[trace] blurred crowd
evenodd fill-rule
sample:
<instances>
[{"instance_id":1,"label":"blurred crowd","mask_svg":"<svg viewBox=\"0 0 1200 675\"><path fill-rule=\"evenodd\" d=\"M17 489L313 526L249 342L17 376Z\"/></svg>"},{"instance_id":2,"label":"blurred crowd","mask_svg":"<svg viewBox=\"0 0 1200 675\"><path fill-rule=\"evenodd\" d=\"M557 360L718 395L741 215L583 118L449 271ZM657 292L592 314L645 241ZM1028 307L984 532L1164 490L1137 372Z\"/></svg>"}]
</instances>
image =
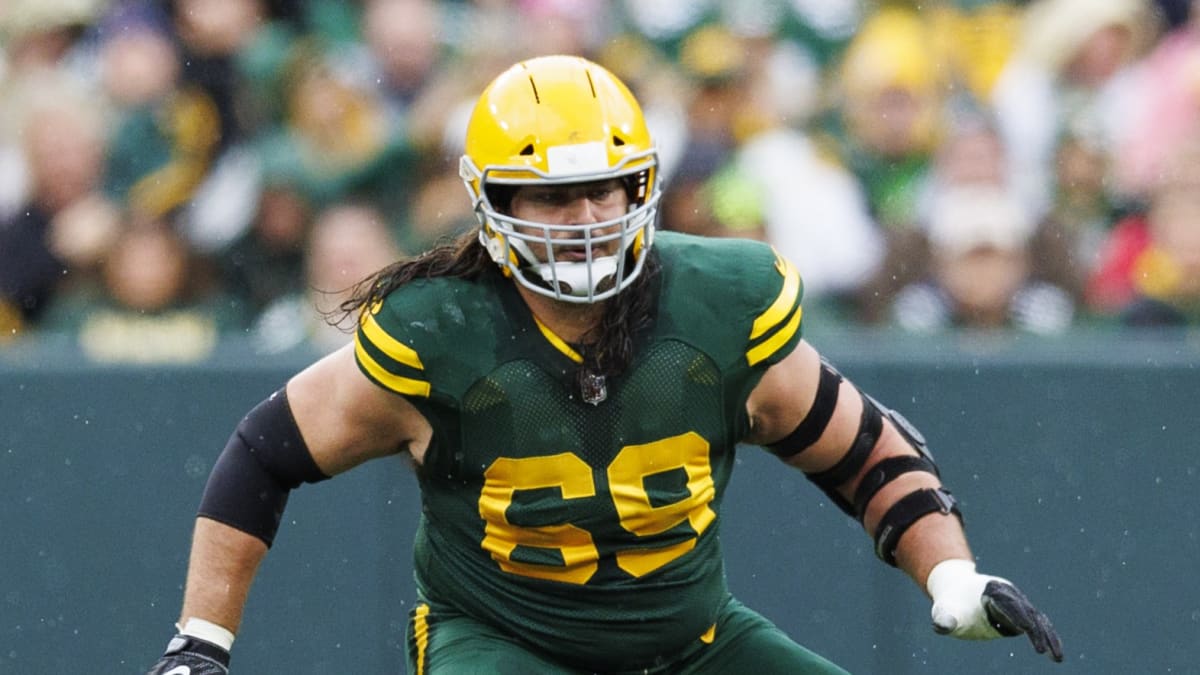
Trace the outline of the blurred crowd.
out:
<instances>
[{"instance_id":1,"label":"blurred crowd","mask_svg":"<svg viewBox=\"0 0 1200 675\"><path fill-rule=\"evenodd\" d=\"M770 242L803 271L808 323L884 326L915 332L1012 330L1054 335L1084 326L1125 328L1200 325L1200 0L689 0L7 0L0 9L0 344L68 332L92 358L115 361L184 361L204 358L224 335L243 334L262 355L300 348L330 351L350 338L326 319L353 283L403 255L414 254L475 224L457 169L467 114L484 85L516 59L547 53L584 54L618 74L638 95L660 148L665 190L659 227L711 236L753 237Z\"/></svg>"}]
</instances>

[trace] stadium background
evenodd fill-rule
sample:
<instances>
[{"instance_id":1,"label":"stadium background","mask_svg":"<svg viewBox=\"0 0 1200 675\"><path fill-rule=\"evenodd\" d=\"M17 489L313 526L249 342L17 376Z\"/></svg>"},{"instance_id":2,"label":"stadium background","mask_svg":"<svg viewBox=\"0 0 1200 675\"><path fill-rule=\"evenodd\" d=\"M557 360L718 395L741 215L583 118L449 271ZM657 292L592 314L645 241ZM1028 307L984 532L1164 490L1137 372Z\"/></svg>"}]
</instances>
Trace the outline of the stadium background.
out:
<instances>
[{"instance_id":1,"label":"stadium background","mask_svg":"<svg viewBox=\"0 0 1200 675\"><path fill-rule=\"evenodd\" d=\"M1065 643L1066 661L1055 665L1021 641L963 643L935 635L929 627L928 602L916 587L874 558L868 538L807 483L757 448L743 447L729 492L721 531L732 590L800 640L857 673L1195 673L1200 632L1200 588L1192 578L1200 557L1200 462L1194 442L1195 401L1200 399L1197 341L993 339L910 339L857 333L812 336L857 382L901 409L928 434L946 479L962 502L981 569L1010 575L1052 617ZM263 362L240 345L227 345L218 358L199 366L136 369L100 366L56 349L0 356L0 563L5 585L0 602L0 673L41 674L92 668L104 672L140 672L160 650L179 608L192 515L213 458L237 419L302 362ZM402 673L404 620L413 600L410 555L418 504L414 479L403 460L384 460L293 494L281 532L255 583L233 662L244 673Z\"/></svg>"},{"instance_id":2,"label":"stadium background","mask_svg":"<svg viewBox=\"0 0 1200 675\"><path fill-rule=\"evenodd\" d=\"M415 252L471 223L455 168L464 105L502 65L547 50L585 53L614 69L637 90L662 143L668 194L664 228L768 239L798 263L807 280L806 336L867 390L903 411L926 432L965 511L982 569L1011 575L1057 623L1068 661L1056 667L1015 641L963 645L931 634L924 597L872 557L868 539L809 486L751 447L741 453L723 529L732 589L799 639L858 673L985 672L1200 673L1200 587L1190 578L1200 561L1195 401L1200 399L1200 265L1194 255L1200 208L1198 33L1185 0L927 1L596 2L585 0L233 0L229 1L10 0L0 5L0 534L0 673L139 672L161 650L179 605L191 516L213 459L240 415L306 363L348 338L319 321L347 283L401 252ZM404 614L412 599L408 554L417 507L409 470L394 460L294 494L282 533L255 586L234 662L240 672L399 672ZM961 315L939 294L939 255L984 244L1020 253L1022 275L999 322ZM908 125L884 124L907 110Z\"/></svg>"}]
</instances>

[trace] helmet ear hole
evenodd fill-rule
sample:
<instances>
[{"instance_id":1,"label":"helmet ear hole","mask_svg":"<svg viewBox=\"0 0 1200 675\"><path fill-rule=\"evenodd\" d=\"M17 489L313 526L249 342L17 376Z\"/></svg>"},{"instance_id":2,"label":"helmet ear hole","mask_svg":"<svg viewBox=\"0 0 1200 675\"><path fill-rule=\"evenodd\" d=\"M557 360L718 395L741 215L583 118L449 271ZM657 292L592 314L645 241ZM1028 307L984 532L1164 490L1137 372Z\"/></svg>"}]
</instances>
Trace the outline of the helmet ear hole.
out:
<instances>
[{"instance_id":1,"label":"helmet ear hole","mask_svg":"<svg viewBox=\"0 0 1200 675\"><path fill-rule=\"evenodd\" d=\"M528 144L520 151L519 155L524 156L532 156L535 152L532 144Z\"/></svg>"},{"instance_id":2,"label":"helmet ear hole","mask_svg":"<svg viewBox=\"0 0 1200 675\"><path fill-rule=\"evenodd\" d=\"M648 191L649 171L641 171L637 173L623 177L622 183L631 205L639 205L644 204L648 196Z\"/></svg>"},{"instance_id":3,"label":"helmet ear hole","mask_svg":"<svg viewBox=\"0 0 1200 675\"><path fill-rule=\"evenodd\" d=\"M641 196L639 193L639 182L636 176L628 176L621 178L622 185L631 206L636 205L640 205L641 201Z\"/></svg>"},{"instance_id":4,"label":"helmet ear hole","mask_svg":"<svg viewBox=\"0 0 1200 675\"><path fill-rule=\"evenodd\" d=\"M614 135L612 139L614 146L621 146L625 145L624 139Z\"/></svg>"}]
</instances>

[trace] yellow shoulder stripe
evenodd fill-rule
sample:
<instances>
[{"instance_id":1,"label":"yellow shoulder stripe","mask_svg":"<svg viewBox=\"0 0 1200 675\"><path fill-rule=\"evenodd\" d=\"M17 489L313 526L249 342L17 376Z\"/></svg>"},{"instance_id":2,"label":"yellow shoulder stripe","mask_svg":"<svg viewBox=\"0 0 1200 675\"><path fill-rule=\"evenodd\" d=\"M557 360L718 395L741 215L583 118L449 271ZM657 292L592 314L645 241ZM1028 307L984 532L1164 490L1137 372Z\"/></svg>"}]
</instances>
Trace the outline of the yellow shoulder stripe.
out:
<instances>
[{"instance_id":1,"label":"yellow shoulder stripe","mask_svg":"<svg viewBox=\"0 0 1200 675\"><path fill-rule=\"evenodd\" d=\"M423 365L416 351L392 337L380 326L371 312L364 312L361 324L364 333L370 343L382 351L389 357L400 363L416 369L423 370Z\"/></svg>"},{"instance_id":2,"label":"yellow shoulder stripe","mask_svg":"<svg viewBox=\"0 0 1200 675\"><path fill-rule=\"evenodd\" d=\"M429 397L431 390L431 384L425 381L399 376L389 372L378 363L366 350L363 346L361 340L355 339L355 352L357 360L368 373L385 387L400 394Z\"/></svg>"},{"instance_id":3,"label":"yellow shoulder stripe","mask_svg":"<svg viewBox=\"0 0 1200 675\"><path fill-rule=\"evenodd\" d=\"M791 319L777 332L764 342L750 349L746 355L748 364L752 366L769 357L789 340L796 332L800 326L802 314L802 307L797 307Z\"/></svg>"},{"instance_id":4,"label":"yellow shoulder stripe","mask_svg":"<svg viewBox=\"0 0 1200 675\"><path fill-rule=\"evenodd\" d=\"M754 340L777 326L790 314L798 299L801 287L800 275L793 265L777 255L775 267L784 277L783 287L778 297L763 313L756 318L752 326L750 339Z\"/></svg>"},{"instance_id":5,"label":"yellow shoulder stripe","mask_svg":"<svg viewBox=\"0 0 1200 675\"><path fill-rule=\"evenodd\" d=\"M802 308L799 303L802 285L799 273L788 261L776 252L775 268L784 279L782 288L777 298L764 312L757 317L752 325L750 337L751 342L774 331L770 336L759 344L749 349L746 354L747 362L752 366L768 358L784 345L795 335L801 324Z\"/></svg>"}]
</instances>

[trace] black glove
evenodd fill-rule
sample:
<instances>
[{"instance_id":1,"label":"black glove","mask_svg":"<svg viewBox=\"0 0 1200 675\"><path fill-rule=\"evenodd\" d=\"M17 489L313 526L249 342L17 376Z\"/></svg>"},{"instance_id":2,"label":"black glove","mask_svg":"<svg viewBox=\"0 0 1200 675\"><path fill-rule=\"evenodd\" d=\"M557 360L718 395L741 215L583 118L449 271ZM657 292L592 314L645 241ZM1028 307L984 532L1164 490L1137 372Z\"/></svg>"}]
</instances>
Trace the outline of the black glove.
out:
<instances>
[{"instance_id":1,"label":"black glove","mask_svg":"<svg viewBox=\"0 0 1200 675\"><path fill-rule=\"evenodd\" d=\"M925 584L933 601L932 616L934 631L962 639L983 640L1027 634L1037 653L1048 653L1057 663L1063 660L1061 641L1048 618L1034 606L1022 592L1006 579L977 573L973 562L963 560L948 560L936 565Z\"/></svg>"},{"instance_id":2,"label":"black glove","mask_svg":"<svg viewBox=\"0 0 1200 675\"><path fill-rule=\"evenodd\" d=\"M228 651L219 646L192 636L179 634L172 638L163 655L146 674L149 675L228 675L230 655Z\"/></svg>"},{"instance_id":3,"label":"black glove","mask_svg":"<svg viewBox=\"0 0 1200 675\"><path fill-rule=\"evenodd\" d=\"M989 622L1001 634L1007 636L1015 636L1026 633L1037 653L1043 654L1049 651L1052 658L1057 662L1063 661L1061 641L1047 616L1036 608L1020 590L1010 583L997 580L988 581L983 592L983 602Z\"/></svg>"}]
</instances>

